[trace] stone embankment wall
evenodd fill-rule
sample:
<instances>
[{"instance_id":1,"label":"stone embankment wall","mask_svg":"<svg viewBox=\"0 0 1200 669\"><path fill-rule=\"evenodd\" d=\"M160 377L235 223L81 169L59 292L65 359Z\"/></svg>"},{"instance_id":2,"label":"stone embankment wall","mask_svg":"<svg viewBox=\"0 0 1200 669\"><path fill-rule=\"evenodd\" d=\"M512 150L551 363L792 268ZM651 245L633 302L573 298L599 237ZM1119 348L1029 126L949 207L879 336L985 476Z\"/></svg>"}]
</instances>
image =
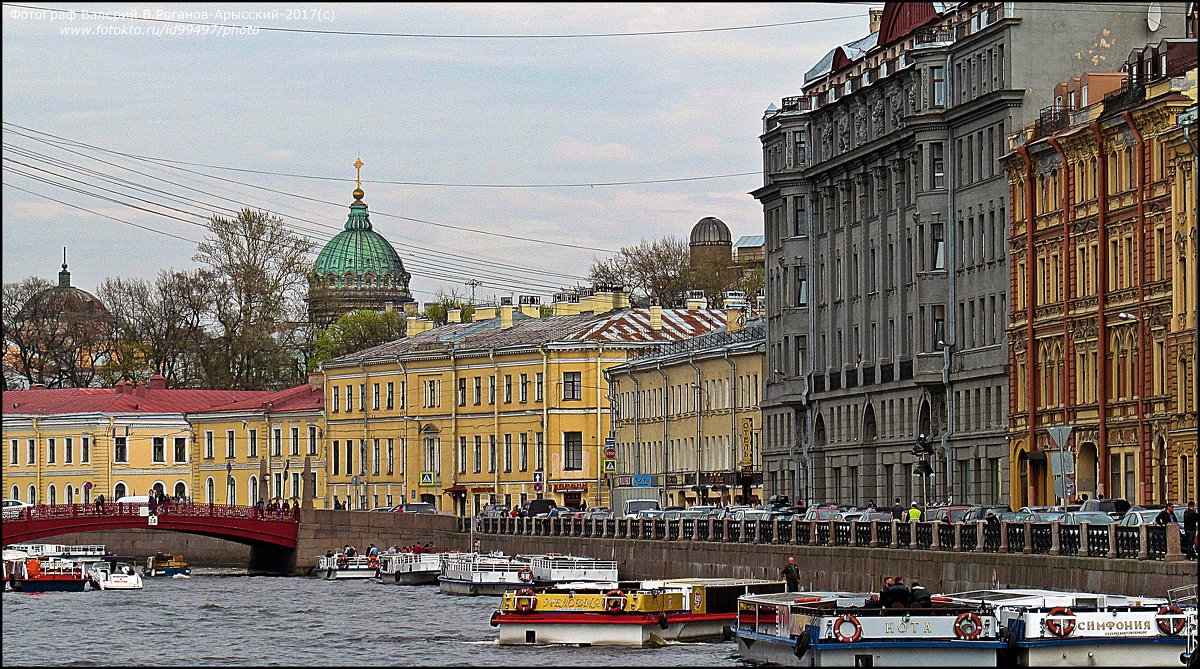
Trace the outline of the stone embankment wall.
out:
<instances>
[{"instance_id":1,"label":"stone embankment wall","mask_svg":"<svg viewBox=\"0 0 1200 669\"><path fill-rule=\"evenodd\" d=\"M458 519L452 516L424 514L408 514L323 510L313 510L306 513L299 529L295 563L290 569L296 573L307 573L316 563L316 558L329 550L339 550L348 543L364 554L371 542L382 550L391 545L401 546L432 541L435 547L463 550L469 549L469 538L467 534L457 532Z\"/></svg>"},{"instance_id":2,"label":"stone embankment wall","mask_svg":"<svg viewBox=\"0 0 1200 669\"><path fill-rule=\"evenodd\" d=\"M84 532L45 538L35 543L74 545L103 544L112 554L137 557L141 561L159 551L182 555L194 566L217 567L246 567L250 562L251 546L199 535L148 529L130 529L99 532Z\"/></svg>"}]
</instances>

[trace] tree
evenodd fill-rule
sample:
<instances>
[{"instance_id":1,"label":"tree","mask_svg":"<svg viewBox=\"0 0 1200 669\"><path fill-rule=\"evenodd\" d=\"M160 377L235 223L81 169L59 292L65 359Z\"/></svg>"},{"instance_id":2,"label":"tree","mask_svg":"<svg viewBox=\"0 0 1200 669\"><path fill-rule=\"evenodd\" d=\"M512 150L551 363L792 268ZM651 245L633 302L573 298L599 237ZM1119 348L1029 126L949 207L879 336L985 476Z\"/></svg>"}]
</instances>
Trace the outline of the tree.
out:
<instances>
[{"instance_id":1,"label":"tree","mask_svg":"<svg viewBox=\"0 0 1200 669\"><path fill-rule=\"evenodd\" d=\"M654 241L642 239L636 246L623 246L616 255L604 260L595 260L589 272L589 277L594 284L609 285L623 285L629 288L632 302L639 304L656 303L665 307L682 306L689 285L690 273L688 245L683 239L675 237L665 237Z\"/></svg>"},{"instance_id":2,"label":"tree","mask_svg":"<svg viewBox=\"0 0 1200 669\"><path fill-rule=\"evenodd\" d=\"M405 336L405 318L402 313L394 311L384 312L363 309L344 313L333 323L317 332L313 349L313 353L308 362L310 371L316 369L323 361L401 338Z\"/></svg>"},{"instance_id":3,"label":"tree","mask_svg":"<svg viewBox=\"0 0 1200 669\"><path fill-rule=\"evenodd\" d=\"M283 387L300 381L302 369L298 364L299 353L286 350L280 340L281 324L302 321L306 283L308 241L290 231L279 216L243 208L233 220L214 215L206 225L208 231L192 259L205 265L211 273L214 297L209 315L214 330L203 355L206 386L236 389L266 389Z\"/></svg>"},{"instance_id":4,"label":"tree","mask_svg":"<svg viewBox=\"0 0 1200 669\"><path fill-rule=\"evenodd\" d=\"M102 362L109 354L108 335L112 320L102 304L93 298L73 289L54 289L51 283L36 277L30 277L19 282L5 284L3 291L3 333L6 346L5 363L30 384L42 384L48 387L86 387L91 385Z\"/></svg>"},{"instance_id":5,"label":"tree","mask_svg":"<svg viewBox=\"0 0 1200 669\"><path fill-rule=\"evenodd\" d=\"M468 322L473 320L475 309L456 289L452 289L448 292L440 289L435 292L438 302L426 303L426 307L421 315L435 322L435 325L440 326L447 323L447 313L449 309L456 308L461 310L460 322Z\"/></svg>"}]
</instances>

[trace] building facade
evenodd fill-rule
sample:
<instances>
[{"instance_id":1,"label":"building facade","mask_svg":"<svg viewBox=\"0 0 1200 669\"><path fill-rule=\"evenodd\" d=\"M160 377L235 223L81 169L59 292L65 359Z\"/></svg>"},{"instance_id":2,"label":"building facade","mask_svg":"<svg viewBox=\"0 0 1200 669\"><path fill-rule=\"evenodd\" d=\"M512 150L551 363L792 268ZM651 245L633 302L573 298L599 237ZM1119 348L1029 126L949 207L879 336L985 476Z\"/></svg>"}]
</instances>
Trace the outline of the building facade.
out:
<instances>
[{"instance_id":1,"label":"building facade","mask_svg":"<svg viewBox=\"0 0 1200 669\"><path fill-rule=\"evenodd\" d=\"M552 307L560 315L541 317L538 304L522 309L509 304L477 308L474 322L460 324L452 313L446 326L324 362L329 452L327 497L350 498L352 508L372 506L387 487L402 500L433 502L439 509L472 515L491 502L515 505L543 496L575 508L583 501L594 507L608 504L610 496L601 445L610 432L609 392L603 371L651 348L703 334L725 323L721 310L629 309L627 294L600 289ZM378 460L396 448L396 473L385 476Z\"/></svg>"},{"instance_id":2,"label":"building facade","mask_svg":"<svg viewBox=\"0 0 1200 669\"><path fill-rule=\"evenodd\" d=\"M1116 69L1113 47L1145 43L1151 35L1144 13L1091 12L1088 5L993 2L951 3L887 2L874 33L833 50L806 74L802 92L767 110L763 127L764 185L751 194L763 204L766 236L767 344L763 467L777 487L765 493L860 504L868 499L946 500L1007 503L1007 406L1009 393L1005 339L1009 297L1006 230L1010 204L1006 178L999 164L1008 134L1037 117L1055 83L1071 75L1083 58L1095 59L1096 69ZM918 463L911 450L921 434L936 446L932 477L913 478ZM1164 7L1159 36L1183 30L1182 7Z\"/></svg>"},{"instance_id":3,"label":"building facade","mask_svg":"<svg viewBox=\"0 0 1200 669\"><path fill-rule=\"evenodd\" d=\"M665 505L727 504L755 504L763 501L760 449L762 422L759 407L765 357L765 324L761 318L747 321L740 311L727 311L726 326L704 335L674 343L604 371L612 396L614 466L613 507L619 509L625 499L656 497Z\"/></svg>"},{"instance_id":4,"label":"building facade","mask_svg":"<svg viewBox=\"0 0 1200 669\"><path fill-rule=\"evenodd\" d=\"M1087 87L1063 83L1055 104L1042 112L1040 119L1012 136L1012 152L1002 160L1011 188L1010 262L1013 300L1008 330L1012 393L1008 410L1013 504L1048 504L1082 495L1124 498L1135 504L1178 502L1195 495L1196 468L1195 337L1196 217L1195 154L1185 134L1195 132L1195 121L1180 123L1180 115L1196 106L1196 39L1167 39L1134 51L1125 64L1123 86L1102 98L1087 99ZM1059 448L1045 428L1072 426L1065 459L1074 464L1074 476L1060 465ZM1057 470L1074 483L1072 491L1054 487Z\"/></svg>"}]
</instances>

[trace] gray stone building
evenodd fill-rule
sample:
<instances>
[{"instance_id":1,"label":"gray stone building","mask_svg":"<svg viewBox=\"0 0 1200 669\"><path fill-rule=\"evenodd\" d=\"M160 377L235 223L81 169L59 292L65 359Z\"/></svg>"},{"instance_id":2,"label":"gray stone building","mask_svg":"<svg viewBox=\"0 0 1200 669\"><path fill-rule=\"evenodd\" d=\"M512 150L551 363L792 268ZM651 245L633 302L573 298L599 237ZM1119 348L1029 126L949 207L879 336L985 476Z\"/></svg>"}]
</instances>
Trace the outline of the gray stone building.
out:
<instances>
[{"instance_id":1,"label":"gray stone building","mask_svg":"<svg viewBox=\"0 0 1200 669\"><path fill-rule=\"evenodd\" d=\"M799 500L862 503L869 500L1008 502L1006 333L1009 286L1007 239L1009 185L996 160L1008 151L1006 137L1039 115L1056 83L1085 70L1116 70L1131 47L1183 33L1185 3L1148 3L1142 8L1088 4L887 2L870 35L834 49L806 73L801 92L767 109L763 126L764 186L750 193L763 204L767 271L767 358L763 414L764 494L788 494ZM920 460L912 451L922 433L933 447L931 477L913 476Z\"/></svg>"}]
</instances>

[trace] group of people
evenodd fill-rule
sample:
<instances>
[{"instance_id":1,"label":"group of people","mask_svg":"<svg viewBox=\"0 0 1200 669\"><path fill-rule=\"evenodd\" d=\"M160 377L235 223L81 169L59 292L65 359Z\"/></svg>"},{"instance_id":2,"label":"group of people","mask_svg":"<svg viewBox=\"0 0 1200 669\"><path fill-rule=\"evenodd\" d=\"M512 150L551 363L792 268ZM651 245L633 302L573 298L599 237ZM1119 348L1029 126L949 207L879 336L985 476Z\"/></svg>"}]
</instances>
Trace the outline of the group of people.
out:
<instances>
[{"instance_id":1,"label":"group of people","mask_svg":"<svg viewBox=\"0 0 1200 669\"><path fill-rule=\"evenodd\" d=\"M295 498L290 502L277 497L267 504L263 499L259 499L255 505L258 513L259 518L263 518L266 513L270 513L278 517L283 515L292 514L295 519L299 520L300 504L299 500Z\"/></svg>"},{"instance_id":2,"label":"group of people","mask_svg":"<svg viewBox=\"0 0 1200 669\"><path fill-rule=\"evenodd\" d=\"M434 552L434 543L430 541L424 544L416 543L406 546L398 547L394 544L385 549L387 553L407 552L415 554L420 554L430 552ZM349 558L358 556L358 549L354 546L346 543L340 552L341 556ZM366 553L367 558L380 556L381 551L374 543L370 543ZM331 548L326 554L326 557L333 557L335 554Z\"/></svg>"},{"instance_id":3,"label":"group of people","mask_svg":"<svg viewBox=\"0 0 1200 669\"><path fill-rule=\"evenodd\" d=\"M1195 501L1188 500L1183 516L1183 527L1182 548L1188 560L1197 559L1198 550L1197 543L1198 523L1200 523L1200 515L1197 511ZM1174 504L1168 503L1162 511L1156 516L1154 521L1156 525L1165 526L1170 524L1177 523Z\"/></svg>"},{"instance_id":4,"label":"group of people","mask_svg":"<svg viewBox=\"0 0 1200 669\"><path fill-rule=\"evenodd\" d=\"M911 588L905 584L904 576L886 577L882 589L878 592L872 592L864 606L866 608L883 608L887 609L906 608L927 608L932 606L932 596L924 586L914 580Z\"/></svg>"}]
</instances>

